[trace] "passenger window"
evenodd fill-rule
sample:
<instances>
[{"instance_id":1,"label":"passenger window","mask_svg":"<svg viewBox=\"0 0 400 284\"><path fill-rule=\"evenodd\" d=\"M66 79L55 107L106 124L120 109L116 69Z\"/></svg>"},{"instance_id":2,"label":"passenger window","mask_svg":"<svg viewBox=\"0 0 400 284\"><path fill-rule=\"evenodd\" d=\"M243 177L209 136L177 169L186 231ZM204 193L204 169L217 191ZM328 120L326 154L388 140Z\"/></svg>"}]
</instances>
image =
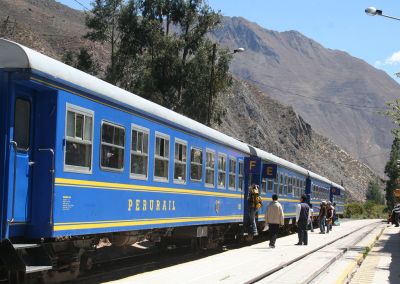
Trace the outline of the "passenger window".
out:
<instances>
[{"instance_id":1,"label":"passenger window","mask_svg":"<svg viewBox=\"0 0 400 284\"><path fill-rule=\"evenodd\" d=\"M213 187L215 186L215 174L214 176L215 168L215 153L207 150L206 153L206 186Z\"/></svg>"},{"instance_id":2,"label":"passenger window","mask_svg":"<svg viewBox=\"0 0 400 284\"><path fill-rule=\"evenodd\" d=\"M278 172L274 180L274 193L278 194L279 188L279 177Z\"/></svg>"},{"instance_id":3,"label":"passenger window","mask_svg":"<svg viewBox=\"0 0 400 284\"><path fill-rule=\"evenodd\" d=\"M243 161L239 161L238 182L239 182L238 187L238 191L243 191L244 183L244 163Z\"/></svg>"},{"instance_id":4,"label":"passenger window","mask_svg":"<svg viewBox=\"0 0 400 284\"><path fill-rule=\"evenodd\" d=\"M30 121L31 105L29 101L18 98L15 103L14 129L14 136L13 140L17 143L17 150L27 151L29 149L30 139Z\"/></svg>"},{"instance_id":5,"label":"passenger window","mask_svg":"<svg viewBox=\"0 0 400 284\"><path fill-rule=\"evenodd\" d=\"M264 178L263 177L261 184L261 191L262 193L266 193L267 187L267 180Z\"/></svg>"},{"instance_id":6,"label":"passenger window","mask_svg":"<svg viewBox=\"0 0 400 284\"><path fill-rule=\"evenodd\" d=\"M236 160L233 158L229 158L229 189L235 190L236 188Z\"/></svg>"},{"instance_id":7,"label":"passenger window","mask_svg":"<svg viewBox=\"0 0 400 284\"><path fill-rule=\"evenodd\" d=\"M279 195L282 195L283 194L284 186L284 178L283 174L280 174L280 179L279 183L280 181L279 191Z\"/></svg>"},{"instance_id":8,"label":"passenger window","mask_svg":"<svg viewBox=\"0 0 400 284\"><path fill-rule=\"evenodd\" d=\"M109 170L117 170L122 171L124 167L124 158L125 136L125 130L123 127L107 122L103 122L101 130L101 168Z\"/></svg>"},{"instance_id":9,"label":"passenger window","mask_svg":"<svg viewBox=\"0 0 400 284\"><path fill-rule=\"evenodd\" d=\"M169 136L162 134L156 134L154 162L154 176L155 180L162 181L168 181L169 167Z\"/></svg>"},{"instance_id":10,"label":"passenger window","mask_svg":"<svg viewBox=\"0 0 400 284\"><path fill-rule=\"evenodd\" d=\"M148 175L148 162L149 140L149 130L135 126L132 126L131 147L131 168L130 172L132 177L138 179L147 179Z\"/></svg>"},{"instance_id":11,"label":"passenger window","mask_svg":"<svg viewBox=\"0 0 400 284\"><path fill-rule=\"evenodd\" d=\"M274 183L273 179L268 179L267 182L267 190L272 192L273 190Z\"/></svg>"},{"instance_id":12,"label":"passenger window","mask_svg":"<svg viewBox=\"0 0 400 284\"><path fill-rule=\"evenodd\" d=\"M191 148L191 166L190 170L191 174L191 180L194 181L198 182L202 181L202 164L203 159L202 154L202 150L197 148Z\"/></svg>"},{"instance_id":13,"label":"passenger window","mask_svg":"<svg viewBox=\"0 0 400 284\"><path fill-rule=\"evenodd\" d=\"M219 154L218 157L218 188L225 189L226 187L226 156L224 155Z\"/></svg>"},{"instance_id":14,"label":"passenger window","mask_svg":"<svg viewBox=\"0 0 400 284\"><path fill-rule=\"evenodd\" d=\"M287 194L289 195L293 195L293 184L294 178L290 177L288 179L288 189Z\"/></svg>"},{"instance_id":15,"label":"passenger window","mask_svg":"<svg viewBox=\"0 0 400 284\"><path fill-rule=\"evenodd\" d=\"M186 173L187 153L187 147L186 142L178 140L175 141L174 160L174 181L178 183L186 183Z\"/></svg>"},{"instance_id":16,"label":"passenger window","mask_svg":"<svg viewBox=\"0 0 400 284\"><path fill-rule=\"evenodd\" d=\"M67 108L67 112L65 132L66 137L65 152L65 170L77 172L91 172L92 166L92 148L93 118L93 112L79 107L69 106L68 104Z\"/></svg>"}]
</instances>

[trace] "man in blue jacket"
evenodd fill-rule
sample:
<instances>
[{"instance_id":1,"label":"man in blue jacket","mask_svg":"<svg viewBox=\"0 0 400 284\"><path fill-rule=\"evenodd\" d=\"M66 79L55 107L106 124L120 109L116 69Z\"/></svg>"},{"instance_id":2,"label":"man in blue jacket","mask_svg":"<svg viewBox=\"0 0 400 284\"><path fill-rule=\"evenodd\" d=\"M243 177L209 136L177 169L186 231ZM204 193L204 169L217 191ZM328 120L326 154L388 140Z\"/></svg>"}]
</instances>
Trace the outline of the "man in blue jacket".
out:
<instances>
[{"instance_id":1,"label":"man in blue jacket","mask_svg":"<svg viewBox=\"0 0 400 284\"><path fill-rule=\"evenodd\" d=\"M296 210L296 221L298 228L298 236L299 240L297 244L295 245L306 245L308 244L307 225L310 218L310 208L308 204L307 203L307 197L306 195L302 195L300 199L301 203L297 205Z\"/></svg>"}]
</instances>

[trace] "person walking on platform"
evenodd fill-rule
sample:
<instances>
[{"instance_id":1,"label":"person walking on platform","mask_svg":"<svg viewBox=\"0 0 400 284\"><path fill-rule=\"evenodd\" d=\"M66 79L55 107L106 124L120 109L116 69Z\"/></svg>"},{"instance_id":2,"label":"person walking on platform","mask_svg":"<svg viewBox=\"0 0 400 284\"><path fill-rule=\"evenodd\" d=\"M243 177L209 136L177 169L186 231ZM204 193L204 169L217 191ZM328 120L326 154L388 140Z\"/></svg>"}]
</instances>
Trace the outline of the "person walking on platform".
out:
<instances>
[{"instance_id":1,"label":"person walking on platform","mask_svg":"<svg viewBox=\"0 0 400 284\"><path fill-rule=\"evenodd\" d=\"M325 234L326 219L327 211L326 206L326 202L324 201L323 200L320 206L319 215L319 216L320 234Z\"/></svg>"},{"instance_id":2,"label":"person walking on platform","mask_svg":"<svg viewBox=\"0 0 400 284\"><path fill-rule=\"evenodd\" d=\"M306 195L302 195L300 199L300 204L297 205L296 212L296 220L298 228L298 236L299 240L297 244L295 245L308 245L307 225L310 217L310 208L308 204L307 203L307 197Z\"/></svg>"},{"instance_id":3,"label":"person walking on platform","mask_svg":"<svg viewBox=\"0 0 400 284\"><path fill-rule=\"evenodd\" d=\"M336 204L334 201L333 206L334 209L333 214L333 225L336 226L338 221L338 217L336 213Z\"/></svg>"},{"instance_id":4,"label":"person walking on platform","mask_svg":"<svg viewBox=\"0 0 400 284\"><path fill-rule=\"evenodd\" d=\"M284 215L283 210L281 205L278 201L278 195L273 193L272 198L272 202L270 202L267 208L267 210L265 214L265 221L269 228L270 240L269 247L271 248L275 248L275 244L279 230L279 227L284 225Z\"/></svg>"},{"instance_id":5,"label":"person walking on platform","mask_svg":"<svg viewBox=\"0 0 400 284\"><path fill-rule=\"evenodd\" d=\"M259 194L259 186L254 184L250 188L248 196L248 202L249 212L250 222L252 229L253 236L258 236L257 226L256 221L256 214L258 210L258 209L262 207L262 202L261 198Z\"/></svg>"},{"instance_id":6,"label":"person walking on platform","mask_svg":"<svg viewBox=\"0 0 400 284\"><path fill-rule=\"evenodd\" d=\"M394 216L394 223L396 227L399 227L399 223L400 211L400 203L397 203L392 211L392 215Z\"/></svg>"},{"instance_id":7,"label":"person walking on platform","mask_svg":"<svg viewBox=\"0 0 400 284\"><path fill-rule=\"evenodd\" d=\"M332 225L333 219L334 209L330 201L327 202L327 207L326 228L327 228L326 232L329 233L332 229Z\"/></svg>"},{"instance_id":8,"label":"person walking on platform","mask_svg":"<svg viewBox=\"0 0 400 284\"><path fill-rule=\"evenodd\" d=\"M310 203L308 203L308 204L310 208L310 221L309 219L310 231L313 232L314 232L313 223L313 213L314 213L312 204Z\"/></svg>"}]
</instances>

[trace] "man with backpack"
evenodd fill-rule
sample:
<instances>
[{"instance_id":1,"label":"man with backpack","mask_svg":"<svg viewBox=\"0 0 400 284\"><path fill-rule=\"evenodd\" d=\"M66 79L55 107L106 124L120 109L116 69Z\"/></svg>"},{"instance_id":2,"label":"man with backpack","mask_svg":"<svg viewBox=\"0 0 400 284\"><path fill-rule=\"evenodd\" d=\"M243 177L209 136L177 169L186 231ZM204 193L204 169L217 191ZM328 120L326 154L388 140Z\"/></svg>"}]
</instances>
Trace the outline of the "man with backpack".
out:
<instances>
[{"instance_id":1,"label":"man with backpack","mask_svg":"<svg viewBox=\"0 0 400 284\"><path fill-rule=\"evenodd\" d=\"M258 210L258 209L262 207L262 200L259 194L259 186L255 184L253 184L250 189L249 191L248 198L248 205L249 211L250 223L252 228L253 236L258 236L258 233L256 221L256 214Z\"/></svg>"}]
</instances>

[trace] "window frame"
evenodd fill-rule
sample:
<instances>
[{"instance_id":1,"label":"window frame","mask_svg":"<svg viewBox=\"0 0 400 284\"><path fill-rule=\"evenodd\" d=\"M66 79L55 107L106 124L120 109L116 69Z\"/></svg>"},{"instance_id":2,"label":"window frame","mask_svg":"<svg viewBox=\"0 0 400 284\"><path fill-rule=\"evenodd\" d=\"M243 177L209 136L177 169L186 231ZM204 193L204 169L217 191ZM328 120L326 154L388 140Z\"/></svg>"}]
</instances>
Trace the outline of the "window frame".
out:
<instances>
[{"instance_id":1,"label":"window frame","mask_svg":"<svg viewBox=\"0 0 400 284\"><path fill-rule=\"evenodd\" d=\"M222 153L218 153L217 156L218 157L217 164L217 188L220 189L226 190L227 186L226 177L227 177L226 175L227 169L226 171L227 165L227 154ZM219 173L222 172L224 172L225 176L225 179L224 186L220 186L219 183ZM220 156L225 158L225 168L223 170L220 170L219 165L219 158Z\"/></svg>"},{"instance_id":2,"label":"window frame","mask_svg":"<svg viewBox=\"0 0 400 284\"><path fill-rule=\"evenodd\" d=\"M179 138L175 138L174 141L174 145L173 149L174 149L173 155L174 159L173 163L173 182L176 184L187 184L188 176L188 142L185 140ZM186 161L184 162L182 162L178 160L175 159L175 145L178 144L186 146ZM175 179L175 162L178 161L179 161L179 164L185 164L185 180L182 181L178 179Z\"/></svg>"},{"instance_id":3,"label":"window frame","mask_svg":"<svg viewBox=\"0 0 400 284\"><path fill-rule=\"evenodd\" d=\"M168 183L170 179L169 180L170 170L169 171L170 163L170 145L171 147L170 139L170 135L160 132L156 131L154 135L154 145L153 154L154 152L153 159L153 181L159 182L163 182ZM161 177L159 177L155 175L156 159L156 151L157 137L168 140L169 143L168 148L168 157L167 162L168 160L167 173L167 178Z\"/></svg>"},{"instance_id":4,"label":"window frame","mask_svg":"<svg viewBox=\"0 0 400 284\"><path fill-rule=\"evenodd\" d=\"M213 149L206 148L206 152L205 167L205 186L209 188L215 188L216 183L215 173L216 173L215 168L216 158L215 160L216 155L216 151L212 150ZM209 170L212 168L208 167L207 166L207 153L209 153L213 155L214 157L214 162L212 170L213 172L213 180L214 184L207 183L207 169Z\"/></svg>"},{"instance_id":5,"label":"window frame","mask_svg":"<svg viewBox=\"0 0 400 284\"><path fill-rule=\"evenodd\" d=\"M190 181L196 183L201 183L203 180L203 167L204 161L203 152L203 148L196 146L191 146L190 149L190 171L189 169L190 177ZM192 150L199 150L201 153L201 162L200 166L201 170L201 177L199 180L195 179L192 179ZM195 163L193 164L200 165L196 163Z\"/></svg>"},{"instance_id":6,"label":"window frame","mask_svg":"<svg viewBox=\"0 0 400 284\"><path fill-rule=\"evenodd\" d=\"M140 126L136 124L131 124L130 135L131 136L130 143L129 151L130 155L130 159L129 157L130 163L129 176L131 179L142 180L146 180L146 182L149 178L149 174L150 146L150 129ZM144 176L140 174L136 174L131 172L132 164L132 152L133 154L132 145L133 147L132 138L133 140L132 132L135 130L144 133L148 135L148 143L147 147L148 151L147 156L147 174L148 175ZM143 156L145 155L139 154L139 156ZM135 153L138 155L136 151Z\"/></svg>"},{"instance_id":7,"label":"window frame","mask_svg":"<svg viewBox=\"0 0 400 284\"><path fill-rule=\"evenodd\" d=\"M239 159L238 162L238 190L239 192L243 192L244 186L244 160ZM240 183L240 179L242 178L242 183ZM242 172L240 171L242 168ZM243 166L240 166L241 165Z\"/></svg>"},{"instance_id":8,"label":"window frame","mask_svg":"<svg viewBox=\"0 0 400 284\"><path fill-rule=\"evenodd\" d=\"M126 140L126 130L124 126L120 124L115 123L108 120L103 119L101 122L100 135L100 140L99 157L100 155L99 163L100 169L104 171L117 172L122 172L125 170L125 166ZM102 166L102 148L103 144L121 149L123 149L123 156L122 154L123 160L122 167L121 169ZM124 130L124 146L121 146L102 141L103 127L104 124L108 124L110 126Z\"/></svg>"},{"instance_id":9,"label":"window frame","mask_svg":"<svg viewBox=\"0 0 400 284\"><path fill-rule=\"evenodd\" d=\"M92 110L75 105L66 102L65 112L64 133L64 141L63 146L64 150L63 169L64 172L70 172L84 174L93 174L93 169L94 135L95 112ZM69 110L75 113L78 113L85 116L90 116L92 119L92 127L91 136L92 140L89 144L86 140L80 140L75 138L69 138L68 140L67 132L68 112ZM91 145L91 157L90 168L70 165L66 165L66 159L67 141L79 143L87 145ZM74 133L76 133L76 126L74 129ZM83 128L84 130L85 124L85 119Z\"/></svg>"},{"instance_id":10,"label":"window frame","mask_svg":"<svg viewBox=\"0 0 400 284\"><path fill-rule=\"evenodd\" d=\"M228 156L230 157L226 160L229 160L228 177L228 189L234 191L236 191L237 184L236 180L237 174L236 175L237 167L237 162L236 157L232 156ZM230 184L230 178L232 174L234 177L234 187L231 187ZM235 167L233 172L231 172L231 161L233 161Z\"/></svg>"}]
</instances>

